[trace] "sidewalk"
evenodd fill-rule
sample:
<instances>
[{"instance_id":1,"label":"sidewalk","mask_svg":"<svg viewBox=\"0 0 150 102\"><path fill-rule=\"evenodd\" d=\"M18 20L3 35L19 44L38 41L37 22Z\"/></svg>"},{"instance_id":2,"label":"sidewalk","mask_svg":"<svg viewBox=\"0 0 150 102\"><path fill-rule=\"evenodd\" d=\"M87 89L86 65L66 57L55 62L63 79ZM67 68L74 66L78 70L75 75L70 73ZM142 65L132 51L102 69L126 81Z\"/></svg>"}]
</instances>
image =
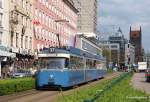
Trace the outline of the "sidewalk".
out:
<instances>
[{"instance_id":1,"label":"sidewalk","mask_svg":"<svg viewBox=\"0 0 150 102\"><path fill-rule=\"evenodd\" d=\"M145 79L146 81L145 77L145 73L135 73L133 76L132 81L131 79L132 84L134 87L134 88L145 92L149 94L150 94L150 83L146 82Z\"/></svg>"}]
</instances>

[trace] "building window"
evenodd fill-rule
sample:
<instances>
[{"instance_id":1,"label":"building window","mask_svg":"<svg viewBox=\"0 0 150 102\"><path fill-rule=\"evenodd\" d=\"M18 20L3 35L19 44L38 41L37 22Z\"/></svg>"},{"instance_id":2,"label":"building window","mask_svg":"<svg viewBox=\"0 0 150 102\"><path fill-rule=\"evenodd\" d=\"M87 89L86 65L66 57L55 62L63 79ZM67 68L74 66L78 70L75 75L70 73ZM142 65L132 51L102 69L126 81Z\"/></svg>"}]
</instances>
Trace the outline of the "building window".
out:
<instances>
[{"instance_id":1,"label":"building window","mask_svg":"<svg viewBox=\"0 0 150 102\"><path fill-rule=\"evenodd\" d=\"M32 37L30 37L30 42L29 40L30 45L30 49L32 49Z\"/></svg>"},{"instance_id":2,"label":"building window","mask_svg":"<svg viewBox=\"0 0 150 102\"><path fill-rule=\"evenodd\" d=\"M27 49L28 41L28 36L26 36L25 39L25 49Z\"/></svg>"},{"instance_id":3,"label":"building window","mask_svg":"<svg viewBox=\"0 0 150 102\"><path fill-rule=\"evenodd\" d=\"M26 0L26 4L25 7L27 11L28 9L28 2Z\"/></svg>"},{"instance_id":4,"label":"building window","mask_svg":"<svg viewBox=\"0 0 150 102\"><path fill-rule=\"evenodd\" d=\"M4 14L0 13L0 27L2 27L2 23L3 15Z\"/></svg>"},{"instance_id":5,"label":"building window","mask_svg":"<svg viewBox=\"0 0 150 102\"><path fill-rule=\"evenodd\" d=\"M0 46L2 43L2 34L4 33L0 32Z\"/></svg>"},{"instance_id":6,"label":"building window","mask_svg":"<svg viewBox=\"0 0 150 102\"><path fill-rule=\"evenodd\" d=\"M0 8L2 8L2 0L0 0Z\"/></svg>"},{"instance_id":7,"label":"building window","mask_svg":"<svg viewBox=\"0 0 150 102\"><path fill-rule=\"evenodd\" d=\"M17 22L19 18L19 14L18 13L14 15L17 15L13 18L16 18Z\"/></svg>"},{"instance_id":8,"label":"building window","mask_svg":"<svg viewBox=\"0 0 150 102\"><path fill-rule=\"evenodd\" d=\"M13 36L14 32L11 31L11 46L13 46Z\"/></svg>"},{"instance_id":9,"label":"building window","mask_svg":"<svg viewBox=\"0 0 150 102\"><path fill-rule=\"evenodd\" d=\"M21 35L21 48L23 48L23 35Z\"/></svg>"},{"instance_id":10,"label":"building window","mask_svg":"<svg viewBox=\"0 0 150 102\"><path fill-rule=\"evenodd\" d=\"M26 8L26 2L27 1L23 0L23 8Z\"/></svg>"},{"instance_id":11,"label":"building window","mask_svg":"<svg viewBox=\"0 0 150 102\"><path fill-rule=\"evenodd\" d=\"M22 21L23 19L22 24L24 27L25 25L25 18L24 15Z\"/></svg>"},{"instance_id":12,"label":"building window","mask_svg":"<svg viewBox=\"0 0 150 102\"><path fill-rule=\"evenodd\" d=\"M32 13L32 4L30 4L30 13Z\"/></svg>"},{"instance_id":13,"label":"building window","mask_svg":"<svg viewBox=\"0 0 150 102\"><path fill-rule=\"evenodd\" d=\"M21 24L23 25L24 20L22 15L21 17Z\"/></svg>"},{"instance_id":14,"label":"building window","mask_svg":"<svg viewBox=\"0 0 150 102\"><path fill-rule=\"evenodd\" d=\"M24 6L24 0L21 1L22 9Z\"/></svg>"},{"instance_id":15,"label":"building window","mask_svg":"<svg viewBox=\"0 0 150 102\"><path fill-rule=\"evenodd\" d=\"M19 34L17 32L16 35L16 47L18 47L18 46L19 40L18 42L19 38Z\"/></svg>"},{"instance_id":16,"label":"building window","mask_svg":"<svg viewBox=\"0 0 150 102\"><path fill-rule=\"evenodd\" d=\"M31 30L32 28L32 20L29 20L29 24Z\"/></svg>"},{"instance_id":17,"label":"building window","mask_svg":"<svg viewBox=\"0 0 150 102\"><path fill-rule=\"evenodd\" d=\"M28 28L29 25L29 21L28 23L29 20L30 19L26 18L26 25Z\"/></svg>"}]
</instances>

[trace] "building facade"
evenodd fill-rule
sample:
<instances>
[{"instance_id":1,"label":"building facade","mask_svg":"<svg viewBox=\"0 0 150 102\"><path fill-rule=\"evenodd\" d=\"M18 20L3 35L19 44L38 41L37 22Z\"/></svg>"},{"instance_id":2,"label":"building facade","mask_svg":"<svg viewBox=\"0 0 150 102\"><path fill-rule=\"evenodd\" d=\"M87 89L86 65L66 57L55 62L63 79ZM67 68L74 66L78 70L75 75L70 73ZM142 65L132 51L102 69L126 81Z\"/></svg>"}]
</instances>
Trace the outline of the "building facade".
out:
<instances>
[{"instance_id":1,"label":"building facade","mask_svg":"<svg viewBox=\"0 0 150 102\"><path fill-rule=\"evenodd\" d=\"M96 0L73 0L74 4L78 10L79 11L78 16L78 34L83 34L88 37L96 37L96 33L97 29L96 30L97 24L97 11L98 1Z\"/></svg>"},{"instance_id":2,"label":"building facade","mask_svg":"<svg viewBox=\"0 0 150 102\"><path fill-rule=\"evenodd\" d=\"M102 50L99 46L100 45L95 44L97 43L92 42L86 37L82 35L78 35L77 37L76 35L76 42L75 47L84 51L89 52L85 54L84 52L83 55L86 56L86 54L90 54L88 55L92 54L95 55L99 55L100 59L101 57L101 62L96 62L100 64L97 66L100 70L101 69L106 68L106 58L103 57ZM95 62L95 60L91 60L91 61L88 59L83 59L84 61L84 63L86 63L85 67L88 68L89 68L90 65L92 68Z\"/></svg>"},{"instance_id":3,"label":"building facade","mask_svg":"<svg viewBox=\"0 0 150 102\"><path fill-rule=\"evenodd\" d=\"M8 47L10 46L10 42L9 31L9 7L8 2L9 4L8 0L0 0L0 45L2 45Z\"/></svg>"},{"instance_id":4,"label":"building facade","mask_svg":"<svg viewBox=\"0 0 150 102\"><path fill-rule=\"evenodd\" d=\"M133 27L133 30L131 26L130 29L130 43L135 46L135 59L136 65L138 62L142 62L142 31L140 26L138 29L134 29Z\"/></svg>"},{"instance_id":5,"label":"building facade","mask_svg":"<svg viewBox=\"0 0 150 102\"><path fill-rule=\"evenodd\" d=\"M117 65L118 67L120 60L120 45L117 43L106 43L102 44L103 48L102 46L103 50L103 54L106 58L108 62L107 65L108 63L108 67L113 67Z\"/></svg>"},{"instance_id":6,"label":"building facade","mask_svg":"<svg viewBox=\"0 0 150 102\"><path fill-rule=\"evenodd\" d=\"M33 4L34 6L34 17L33 22L34 26L34 48L36 52L44 48L60 46L74 46L74 40L77 33L77 10L74 6L72 2L69 0L34 0Z\"/></svg>"},{"instance_id":7,"label":"building facade","mask_svg":"<svg viewBox=\"0 0 150 102\"><path fill-rule=\"evenodd\" d=\"M33 15L33 9L32 0L9 0L10 7L9 12L10 10L10 23L9 21L10 27L11 39L10 39L12 48L15 48L12 50L16 50L16 54L17 53L23 54L23 51L29 53L27 52L31 50L32 53L33 49L33 27L32 23Z\"/></svg>"},{"instance_id":8,"label":"building facade","mask_svg":"<svg viewBox=\"0 0 150 102\"><path fill-rule=\"evenodd\" d=\"M92 42L86 37L82 35L78 35L76 38L76 42L75 47L83 50L93 54L101 55L102 57L102 49L98 46L100 45L96 45L98 44Z\"/></svg>"},{"instance_id":9,"label":"building facade","mask_svg":"<svg viewBox=\"0 0 150 102\"><path fill-rule=\"evenodd\" d=\"M125 45L125 66L132 65L132 67L135 63L135 47L130 43L126 44Z\"/></svg>"},{"instance_id":10,"label":"building facade","mask_svg":"<svg viewBox=\"0 0 150 102\"><path fill-rule=\"evenodd\" d=\"M17 69L21 69L28 68L32 67L33 59L34 59L33 42L33 26L32 22L33 16L33 4L32 0L8 0L9 2L9 19L10 41L10 45L13 53L16 53L16 60L14 62L14 67Z\"/></svg>"},{"instance_id":11,"label":"building facade","mask_svg":"<svg viewBox=\"0 0 150 102\"><path fill-rule=\"evenodd\" d=\"M109 41L112 45L113 43L117 44L115 43L119 44L120 51L119 62L120 67L123 66L125 66L125 45L127 42L127 40L125 39L123 34L122 33L121 29L119 29L116 34L109 37Z\"/></svg>"},{"instance_id":12,"label":"building facade","mask_svg":"<svg viewBox=\"0 0 150 102\"><path fill-rule=\"evenodd\" d=\"M11 65L11 63L10 63L13 57L14 58L15 56L16 55L11 52L10 43L9 24L9 1L7 0L0 0L0 77L6 77L7 75L8 69L10 68L6 67L8 68L5 67L8 66L10 67Z\"/></svg>"},{"instance_id":13,"label":"building facade","mask_svg":"<svg viewBox=\"0 0 150 102\"><path fill-rule=\"evenodd\" d=\"M150 68L150 53L148 52L144 54L143 59L144 62L147 62L147 67Z\"/></svg>"}]
</instances>

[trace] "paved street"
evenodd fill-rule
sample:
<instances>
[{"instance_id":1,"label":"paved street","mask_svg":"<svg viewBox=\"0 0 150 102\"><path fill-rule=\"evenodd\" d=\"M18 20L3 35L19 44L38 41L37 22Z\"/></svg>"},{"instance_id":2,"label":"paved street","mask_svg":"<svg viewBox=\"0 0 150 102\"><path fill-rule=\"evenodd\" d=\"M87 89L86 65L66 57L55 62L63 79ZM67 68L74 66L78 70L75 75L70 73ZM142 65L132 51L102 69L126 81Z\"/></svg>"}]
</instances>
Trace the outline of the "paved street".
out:
<instances>
[{"instance_id":1,"label":"paved street","mask_svg":"<svg viewBox=\"0 0 150 102\"><path fill-rule=\"evenodd\" d=\"M141 90L141 91L145 91L146 93L150 94L150 83L146 82L145 79L145 74L143 73L135 73L132 79L132 83L135 88Z\"/></svg>"}]
</instances>

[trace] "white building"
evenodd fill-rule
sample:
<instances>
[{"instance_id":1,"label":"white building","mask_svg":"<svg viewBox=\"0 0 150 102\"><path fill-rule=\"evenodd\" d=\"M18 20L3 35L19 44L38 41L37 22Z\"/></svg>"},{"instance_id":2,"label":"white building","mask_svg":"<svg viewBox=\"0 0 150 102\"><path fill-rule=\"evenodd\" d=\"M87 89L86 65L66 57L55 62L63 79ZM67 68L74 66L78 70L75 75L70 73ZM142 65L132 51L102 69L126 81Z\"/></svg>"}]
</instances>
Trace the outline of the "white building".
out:
<instances>
[{"instance_id":1,"label":"white building","mask_svg":"<svg viewBox=\"0 0 150 102\"><path fill-rule=\"evenodd\" d=\"M15 57L15 54L11 53L10 50L10 41L9 26L9 0L0 0L0 78L2 75L1 71L2 72L3 63L7 64L8 58Z\"/></svg>"},{"instance_id":2,"label":"white building","mask_svg":"<svg viewBox=\"0 0 150 102\"><path fill-rule=\"evenodd\" d=\"M118 65L120 61L119 59L120 53L120 45L117 43L104 43L103 45L102 43L103 49L105 49L109 50L111 54L110 55L110 60L109 60L111 64L115 64L116 65L117 64Z\"/></svg>"},{"instance_id":3,"label":"white building","mask_svg":"<svg viewBox=\"0 0 150 102\"><path fill-rule=\"evenodd\" d=\"M9 2L8 1L10 0L0 0L0 45L6 46L6 47L10 46L10 42L9 31L9 4L8 6Z\"/></svg>"},{"instance_id":4,"label":"white building","mask_svg":"<svg viewBox=\"0 0 150 102\"><path fill-rule=\"evenodd\" d=\"M14 62L14 68L19 69L26 69L26 68L30 69L32 67L34 60L33 40L33 21L32 23L33 17L33 0L7 0L10 2L7 5L9 4L9 17L10 35L10 44L13 53L16 53L16 60Z\"/></svg>"},{"instance_id":5,"label":"white building","mask_svg":"<svg viewBox=\"0 0 150 102\"><path fill-rule=\"evenodd\" d=\"M84 36L91 37L95 37L97 36L96 32L97 34L96 30L97 31L96 29L97 25L97 12L98 0L73 0L75 6L78 10L79 11L78 16L78 34L84 34Z\"/></svg>"},{"instance_id":6,"label":"white building","mask_svg":"<svg viewBox=\"0 0 150 102\"><path fill-rule=\"evenodd\" d=\"M125 45L125 64L127 67L129 63L131 65L135 64L135 47L131 44L129 43Z\"/></svg>"},{"instance_id":7,"label":"white building","mask_svg":"<svg viewBox=\"0 0 150 102\"><path fill-rule=\"evenodd\" d=\"M10 33L11 37L10 41L13 52L19 53L22 54L31 54L32 51L33 53L33 26L32 22L33 18L33 9L32 0L8 0L9 2L9 8L10 6L9 10L10 14L9 13L10 23L9 21L10 27L10 31L11 31Z\"/></svg>"},{"instance_id":8,"label":"white building","mask_svg":"<svg viewBox=\"0 0 150 102\"><path fill-rule=\"evenodd\" d=\"M77 37L76 35L75 47L83 50L93 54L97 55L97 54L102 56L102 49L96 44L92 42L87 38L82 35L78 35Z\"/></svg>"}]
</instances>

